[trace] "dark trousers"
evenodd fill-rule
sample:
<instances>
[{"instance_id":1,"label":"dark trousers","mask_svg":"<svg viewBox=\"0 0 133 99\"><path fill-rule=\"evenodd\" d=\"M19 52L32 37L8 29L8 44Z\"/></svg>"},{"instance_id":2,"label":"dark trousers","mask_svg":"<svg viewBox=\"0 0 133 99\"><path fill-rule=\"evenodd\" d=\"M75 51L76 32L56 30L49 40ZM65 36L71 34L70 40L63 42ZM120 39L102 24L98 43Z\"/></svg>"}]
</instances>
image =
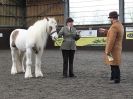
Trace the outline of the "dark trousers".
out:
<instances>
[{"instance_id":1,"label":"dark trousers","mask_svg":"<svg viewBox=\"0 0 133 99\"><path fill-rule=\"evenodd\" d=\"M67 76L68 70L68 62L69 64L69 75L74 75L73 72L73 62L74 58L75 50L62 50L63 62L63 75L66 76Z\"/></svg>"},{"instance_id":2,"label":"dark trousers","mask_svg":"<svg viewBox=\"0 0 133 99\"><path fill-rule=\"evenodd\" d=\"M118 65L111 65L111 80L120 80L120 69Z\"/></svg>"}]
</instances>

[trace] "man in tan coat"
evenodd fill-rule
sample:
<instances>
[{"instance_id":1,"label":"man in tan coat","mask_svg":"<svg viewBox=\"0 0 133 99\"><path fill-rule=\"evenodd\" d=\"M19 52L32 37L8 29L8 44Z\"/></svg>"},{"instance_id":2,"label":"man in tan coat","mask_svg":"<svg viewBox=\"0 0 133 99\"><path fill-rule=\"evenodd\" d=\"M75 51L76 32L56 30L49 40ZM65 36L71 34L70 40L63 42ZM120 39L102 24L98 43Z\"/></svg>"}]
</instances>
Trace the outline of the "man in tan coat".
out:
<instances>
[{"instance_id":1,"label":"man in tan coat","mask_svg":"<svg viewBox=\"0 0 133 99\"><path fill-rule=\"evenodd\" d=\"M110 20L112 25L110 26L109 30L107 30L102 28L98 29L101 31L99 32L103 32L107 34L107 38L105 50L105 60L106 64L110 65L111 67L111 78L109 79L114 80L114 83L120 83L120 70L119 66L121 62L121 55L122 49L122 45L124 30L123 26L119 20L118 21L118 16L119 16L116 11L113 11L109 13L109 17L108 17Z\"/></svg>"}]
</instances>

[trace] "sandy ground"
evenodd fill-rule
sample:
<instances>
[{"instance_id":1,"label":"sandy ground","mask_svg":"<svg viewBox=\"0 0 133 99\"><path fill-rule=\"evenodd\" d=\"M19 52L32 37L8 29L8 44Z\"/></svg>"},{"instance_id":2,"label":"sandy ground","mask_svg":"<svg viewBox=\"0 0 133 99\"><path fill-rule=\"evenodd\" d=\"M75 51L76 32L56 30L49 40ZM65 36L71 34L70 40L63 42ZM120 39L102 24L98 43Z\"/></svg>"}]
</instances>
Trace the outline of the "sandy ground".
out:
<instances>
[{"instance_id":1,"label":"sandy ground","mask_svg":"<svg viewBox=\"0 0 133 99\"><path fill-rule=\"evenodd\" d=\"M75 55L74 68L75 74L78 78L62 78L62 60L61 51L59 50L46 50L43 55L42 60L42 69L44 76L43 78L38 78L24 79L24 74L11 75L10 73L11 65L12 64L11 59L10 50L0 50L0 99L133 99L133 52L123 52L122 59L123 57L123 62L121 66L121 73L122 79L120 84L114 84L109 80L110 74L110 67L103 64L103 51L94 51L82 50L78 50ZM34 76L34 65L33 63L32 70Z\"/></svg>"}]
</instances>

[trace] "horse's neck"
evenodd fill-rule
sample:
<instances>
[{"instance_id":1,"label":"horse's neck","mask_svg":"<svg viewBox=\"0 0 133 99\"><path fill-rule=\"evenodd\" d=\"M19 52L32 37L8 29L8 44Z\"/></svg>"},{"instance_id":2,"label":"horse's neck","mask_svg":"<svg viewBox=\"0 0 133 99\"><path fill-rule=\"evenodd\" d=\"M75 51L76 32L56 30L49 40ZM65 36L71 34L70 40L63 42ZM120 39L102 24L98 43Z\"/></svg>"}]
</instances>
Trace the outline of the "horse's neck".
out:
<instances>
[{"instance_id":1,"label":"horse's neck","mask_svg":"<svg viewBox=\"0 0 133 99\"><path fill-rule=\"evenodd\" d=\"M48 36L47 29L47 25L45 24L43 28L42 26L42 30L41 35L43 39L46 39Z\"/></svg>"},{"instance_id":2,"label":"horse's neck","mask_svg":"<svg viewBox=\"0 0 133 99\"><path fill-rule=\"evenodd\" d=\"M38 33L37 35L40 35L41 36L41 38L44 38L48 36L46 30L47 30L47 25L46 22L45 22L42 20L40 23L40 24L37 25L39 27L37 27L39 32ZM40 33L40 34L39 34Z\"/></svg>"},{"instance_id":3,"label":"horse's neck","mask_svg":"<svg viewBox=\"0 0 133 99\"><path fill-rule=\"evenodd\" d=\"M42 40L43 40L47 39L48 35L44 30L41 34L41 36Z\"/></svg>"},{"instance_id":4,"label":"horse's neck","mask_svg":"<svg viewBox=\"0 0 133 99\"><path fill-rule=\"evenodd\" d=\"M46 42L48 35L46 31L47 26L47 22L43 20L39 20L41 21L36 22L34 25L29 28L30 33L29 31L29 37L32 37L30 38L36 40L34 41L41 43L39 44L44 44L44 42Z\"/></svg>"}]
</instances>

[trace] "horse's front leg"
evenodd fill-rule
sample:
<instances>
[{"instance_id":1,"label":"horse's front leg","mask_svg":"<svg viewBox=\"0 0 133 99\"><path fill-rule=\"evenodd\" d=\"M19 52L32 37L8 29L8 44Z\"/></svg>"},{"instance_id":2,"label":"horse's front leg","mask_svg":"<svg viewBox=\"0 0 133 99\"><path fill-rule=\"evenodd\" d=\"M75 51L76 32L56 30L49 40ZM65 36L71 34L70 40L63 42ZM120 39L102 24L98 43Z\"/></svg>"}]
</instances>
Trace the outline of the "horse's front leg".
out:
<instances>
[{"instance_id":1,"label":"horse's front leg","mask_svg":"<svg viewBox=\"0 0 133 99\"><path fill-rule=\"evenodd\" d=\"M29 78L33 77L31 72L32 58L32 51L29 47L27 50L26 48L26 67L25 78Z\"/></svg>"},{"instance_id":2,"label":"horse's front leg","mask_svg":"<svg viewBox=\"0 0 133 99\"><path fill-rule=\"evenodd\" d=\"M36 58L35 67L35 77L43 77L43 74L41 70L41 59L43 52L42 48L39 52L39 53L36 54Z\"/></svg>"}]
</instances>

